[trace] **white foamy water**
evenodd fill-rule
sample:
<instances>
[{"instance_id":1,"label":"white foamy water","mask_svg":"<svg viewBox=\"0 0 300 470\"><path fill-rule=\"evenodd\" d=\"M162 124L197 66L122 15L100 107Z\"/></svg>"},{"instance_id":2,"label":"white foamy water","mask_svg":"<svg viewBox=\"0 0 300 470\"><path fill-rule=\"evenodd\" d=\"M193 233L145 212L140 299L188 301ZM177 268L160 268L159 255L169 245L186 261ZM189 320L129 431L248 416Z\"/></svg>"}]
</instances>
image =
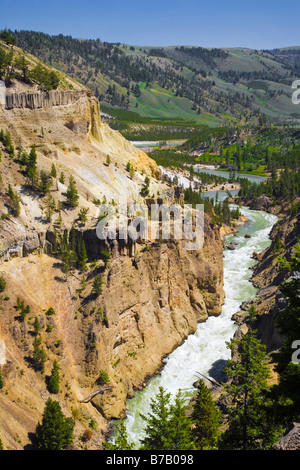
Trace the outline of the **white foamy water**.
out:
<instances>
[{"instance_id":1,"label":"white foamy water","mask_svg":"<svg viewBox=\"0 0 300 470\"><path fill-rule=\"evenodd\" d=\"M259 252L266 248L270 244L269 233L277 218L273 215L258 211L252 211L247 208L240 208L240 210L250 221L239 229L237 236L231 235L226 237L226 244L233 240L238 243L236 250L232 251L224 249L224 282L225 300L221 315L217 317L209 317L207 321L199 324L196 332L187 338L185 342L166 358L164 368L158 376L152 378L144 390L136 393L134 398L127 402L127 418L125 422L130 441L139 447L139 441L143 436L144 421L140 417L140 413L147 414L150 410L150 399L154 398L161 386L174 397L180 388L188 399L195 390L193 384L199 377L198 372L212 378L218 379L231 352L226 346L226 342L230 340L235 332L236 326L231 319L232 315L238 311L242 302L250 300L255 297L256 290L250 281L252 272L250 268L257 262L251 258L254 251ZM253 238L244 238L245 233L250 233Z\"/></svg>"}]
</instances>

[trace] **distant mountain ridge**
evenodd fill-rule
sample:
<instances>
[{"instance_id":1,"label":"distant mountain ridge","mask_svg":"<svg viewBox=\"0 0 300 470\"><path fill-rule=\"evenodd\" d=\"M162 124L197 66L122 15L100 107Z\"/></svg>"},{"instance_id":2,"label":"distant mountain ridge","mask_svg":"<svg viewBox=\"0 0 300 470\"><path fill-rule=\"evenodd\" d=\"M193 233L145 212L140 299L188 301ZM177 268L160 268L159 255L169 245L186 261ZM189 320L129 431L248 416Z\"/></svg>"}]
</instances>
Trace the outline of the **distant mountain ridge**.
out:
<instances>
[{"instance_id":1,"label":"distant mountain ridge","mask_svg":"<svg viewBox=\"0 0 300 470\"><path fill-rule=\"evenodd\" d=\"M300 47L285 48L270 50L255 50L243 48L207 48L190 46L154 47L133 46L119 43L109 43L98 40L77 39L63 35L51 36L41 32L27 31L14 31L18 46L31 53L69 75L93 90L103 105L128 111L135 111L139 116L159 120L176 119L185 123L190 122L201 125L215 126L230 122L247 122L255 120L261 115L274 122L285 122L294 123L300 121L300 111L292 102L291 97L292 93L291 86L294 80L300 77Z\"/></svg>"}]
</instances>

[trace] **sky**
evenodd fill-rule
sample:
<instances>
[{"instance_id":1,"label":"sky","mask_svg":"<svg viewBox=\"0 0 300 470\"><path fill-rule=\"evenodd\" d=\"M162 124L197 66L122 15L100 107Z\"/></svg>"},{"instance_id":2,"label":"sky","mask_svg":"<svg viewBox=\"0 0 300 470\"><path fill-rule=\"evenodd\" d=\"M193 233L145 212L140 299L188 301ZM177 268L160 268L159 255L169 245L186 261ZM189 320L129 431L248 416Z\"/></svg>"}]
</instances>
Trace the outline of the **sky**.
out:
<instances>
[{"instance_id":1,"label":"sky","mask_svg":"<svg viewBox=\"0 0 300 470\"><path fill-rule=\"evenodd\" d=\"M93 39L99 38L103 41L124 43L139 46L159 46L186 45L208 47L246 47L256 49L269 49L290 46L300 46L299 28L300 8L300 0L291 0L287 2L276 0L236 0L232 1L220 0L110 0L48 0L44 2L36 0L0 0L0 29L41 31L50 35L63 34L76 38Z\"/></svg>"}]
</instances>

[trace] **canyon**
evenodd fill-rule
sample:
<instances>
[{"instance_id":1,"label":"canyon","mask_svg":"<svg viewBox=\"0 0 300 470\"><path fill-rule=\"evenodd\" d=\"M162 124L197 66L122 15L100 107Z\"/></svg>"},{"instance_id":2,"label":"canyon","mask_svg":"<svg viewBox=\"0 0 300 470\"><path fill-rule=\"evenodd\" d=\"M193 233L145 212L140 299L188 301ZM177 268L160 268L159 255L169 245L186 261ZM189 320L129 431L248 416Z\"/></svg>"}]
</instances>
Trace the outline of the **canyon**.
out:
<instances>
[{"instance_id":1,"label":"canyon","mask_svg":"<svg viewBox=\"0 0 300 470\"><path fill-rule=\"evenodd\" d=\"M0 229L0 275L7 283L1 298L0 337L2 347L1 368L5 392L1 394L0 409L1 440L6 449L35 449L33 435L40 420L49 394L47 382L54 360L58 361L60 373L60 392L53 397L61 404L64 414L73 418L75 423L74 449L100 449L111 419L124 414L127 399L146 384L150 377L160 370L163 358L175 349L210 316L219 316L224 301L223 282L223 240L219 229L205 214L204 225L204 246L197 251L186 250L185 240L143 240L138 243L98 240L96 234L100 202L116 203L120 197L126 196L128 201L144 203L145 199L141 194L145 176L149 177L150 200L174 203L177 189L161 180L159 169L154 161L101 121L99 103L91 91L67 77L63 77L64 89L49 93L33 90L16 81L6 91L5 106L0 106L0 129L9 132L16 152L36 148L38 169L49 172L54 164L57 174L49 191L58 209L47 221L45 198L27 187L19 165L2 146L0 211L2 215ZM54 235L69 234L72 227L84 239L88 258L86 270L74 269L68 274L63 272L61 260L54 254ZM39 322L41 343L46 354L45 371L35 371L32 365L35 338L34 327L36 318ZM71 176L75 179L79 197L79 207L71 208L65 205L66 179ZM9 201L6 189L11 185L20 198L20 213L17 217L8 213ZM107 373L110 387L88 400L84 399L101 388L101 375ZM17 307L20 298L31 309L24 320L20 318ZM93 295L93 281L99 273L103 283L100 295ZM79 222L78 214L82 207L89 209L86 223ZM93 432L87 445L82 437L92 424ZM107 264L100 253L106 249L111 257ZM129 175L127 168L128 161L134 169L134 174ZM62 172L66 178L65 185L57 179ZM60 216L59 225L54 218ZM55 313L48 313L51 306Z\"/></svg>"},{"instance_id":2,"label":"canyon","mask_svg":"<svg viewBox=\"0 0 300 470\"><path fill-rule=\"evenodd\" d=\"M125 198L128 204L180 204L184 203L183 189L164 180L161 168L142 150L133 145L101 119L99 102L92 91L59 71L60 84L57 90L45 91L15 79L5 90L5 97L0 106L0 130L10 135L14 150L11 154L4 144L0 142L0 278L6 281L0 296L0 366L4 385L1 391L0 410L1 440L6 450L36 449L34 435L37 424L41 421L46 401L50 396L59 402L65 415L72 418L75 425L75 439L71 449L101 450L111 428L111 421L126 415L129 400L144 390L164 369L168 357L188 341L193 341L202 326L209 332L199 347L214 339L214 332L221 329L222 350L225 345L224 335L228 325L223 323L222 312L226 312L231 327L233 309L238 335L247 330L248 310L253 303L256 307L258 336L270 352L278 349L283 341L273 326L273 317L283 304L279 288L288 273L280 271L277 261L276 240L282 241L280 255L290 258L299 235L299 215L289 213L289 207L274 207L271 200L263 196L251 202L234 226L219 225L208 213L204 213L204 244L196 250L187 250L185 238L153 239L149 233L139 240L113 238L108 230L106 239L102 240L96 235L101 205L117 209L119 201ZM23 151L30 152L31 147L36 149L38 172L51 172L55 167L47 197L28 184L19 158ZM86 251L85 266L66 269L56 247L65 238L83 241ZM251 287L243 295L226 299L224 287L234 289L247 278L248 287L249 270L252 270ZM40 343L46 356L43 370L35 370L34 359L37 324ZM58 362L61 388L57 394L50 393L48 383L54 361ZM72 207L66 203L66 194L72 177L78 192L78 206ZM10 186L19 198L20 214L14 215L11 211ZM257 212L252 236L247 237L248 213ZM267 225L262 225L260 210L278 216L278 222L265 218ZM250 260L251 241L256 238L258 247L265 247L262 252L253 252ZM244 256L244 237L248 242L246 263L240 263L239 256ZM19 311L20 302L29 307L23 318ZM102 282L95 294L94 283L98 277ZM29 63L38 63L38 59L26 54ZM49 217L48 195L54 208ZM235 236L240 237L240 247L236 249ZM82 209L86 211L85 221L79 216ZM236 261L231 273L230 257ZM228 266L224 276L224 258ZM234 234L243 223L241 233ZM202 352L204 360L210 355ZM226 245L229 233L231 244ZM251 288L258 288L256 296ZM15 47L16 53L24 53Z\"/></svg>"}]
</instances>

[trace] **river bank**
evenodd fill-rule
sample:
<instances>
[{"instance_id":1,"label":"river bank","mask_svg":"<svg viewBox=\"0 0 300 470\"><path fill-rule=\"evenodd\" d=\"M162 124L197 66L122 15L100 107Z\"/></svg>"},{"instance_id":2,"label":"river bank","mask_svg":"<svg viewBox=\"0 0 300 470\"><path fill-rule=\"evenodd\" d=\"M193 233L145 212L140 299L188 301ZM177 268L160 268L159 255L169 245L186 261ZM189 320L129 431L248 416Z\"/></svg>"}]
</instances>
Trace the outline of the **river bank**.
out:
<instances>
[{"instance_id":1,"label":"river bank","mask_svg":"<svg viewBox=\"0 0 300 470\"><path fill-rule=\"evenodd\" d=\"M172 180L177 179L179 185L183 186L184 190L190 187L195 190L201 190L202 193L209 193L213 191L223 191L228 192L235 191L239 191L240 187L240 182L228 182L205 184L202 183L202 179L195 174L192 178L190 175L190 171L182 169L170 169L160 166L162 176L166 176ZM200 169L207 173L210 169L205 166L201 167L197 165L197 169ZM218 177L225 177L221 173Z\"/></svg>"}]
</instances>

